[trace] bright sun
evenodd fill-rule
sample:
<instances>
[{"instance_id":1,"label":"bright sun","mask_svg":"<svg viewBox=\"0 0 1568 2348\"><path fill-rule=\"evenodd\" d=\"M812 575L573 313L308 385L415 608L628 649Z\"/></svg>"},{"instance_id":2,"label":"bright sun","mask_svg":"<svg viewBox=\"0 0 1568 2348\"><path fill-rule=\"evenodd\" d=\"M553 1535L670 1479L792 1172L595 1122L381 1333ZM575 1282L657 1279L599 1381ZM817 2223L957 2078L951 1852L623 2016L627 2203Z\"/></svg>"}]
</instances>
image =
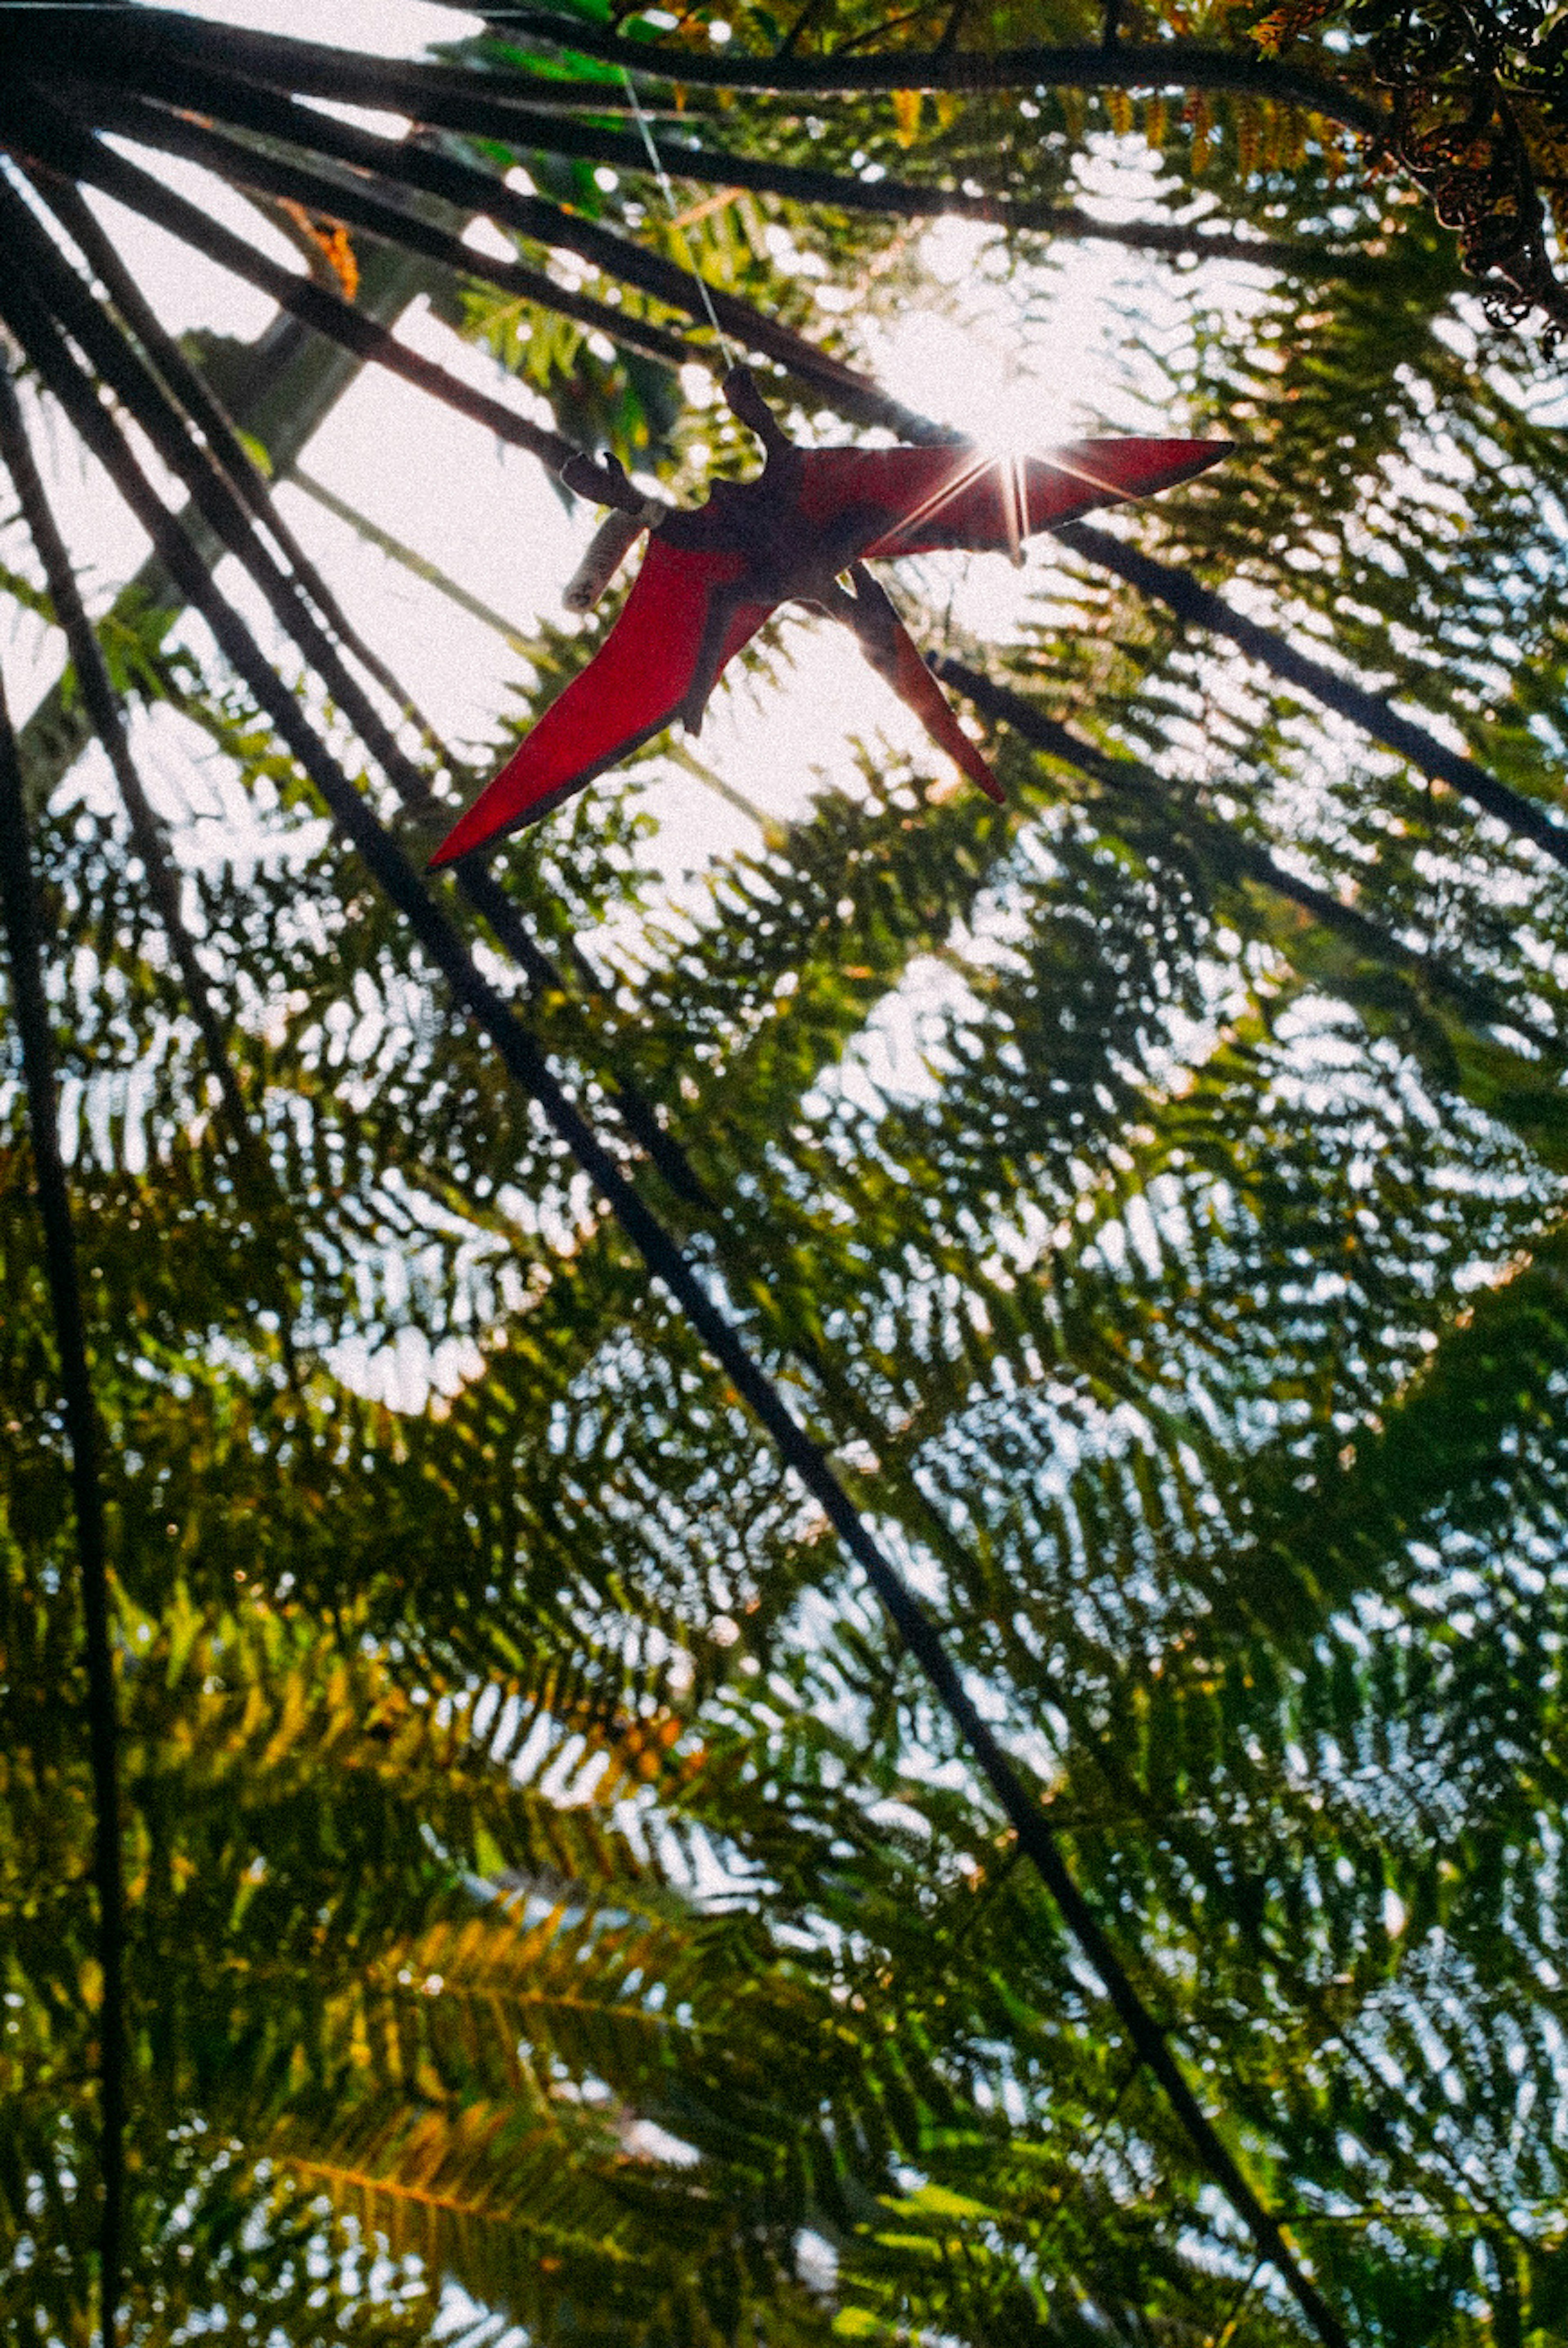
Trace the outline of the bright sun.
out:
<instances>
[{"instance_id":1,"label":"bright sun","mask_svg":"<svg viewBox=\"0 0 1568 2348\"><path fill-rule=\"evenodd\" d=\"M897 397L963 432L989 452L1002 456L1039 455L1081 433L1082 405L1091 386L1067 375L1058 381L1020 372L1014 345L979 322L960 322L940 311L918 311L904 314L877 335L875 370L883 386Z\"/></svg>"}]
</instances>

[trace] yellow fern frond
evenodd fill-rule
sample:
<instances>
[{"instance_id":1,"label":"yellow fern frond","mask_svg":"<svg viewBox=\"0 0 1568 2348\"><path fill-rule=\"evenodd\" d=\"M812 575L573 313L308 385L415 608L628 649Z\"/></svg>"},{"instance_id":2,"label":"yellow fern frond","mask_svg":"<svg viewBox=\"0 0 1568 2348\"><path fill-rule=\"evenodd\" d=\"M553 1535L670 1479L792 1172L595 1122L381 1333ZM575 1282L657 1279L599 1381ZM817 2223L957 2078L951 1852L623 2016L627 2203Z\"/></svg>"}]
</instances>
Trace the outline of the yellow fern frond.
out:
<instances>
[{"instance_id":1,"label":"yellow fern frond","mask_svg":"<svg viewBox=\"0 0 1568 2348\"><path fill-rule=\"evenodd\" d=\"M321 282L330 276L345 301L354 302L359 287L359 268L346 226L342 221L313 212L292 199L278 198L277 207L293 224L312 263L312 273Z\"/></svg>"},{"instance_id":2,"label":"yellow fern frond","mask_svg":"<svg viewBox=\"0 0 1568 2348\"><path fill-rule=\"evenodd\" d=\"M1251 28L1249 36L1266 56L1278 56L1305 31L1338 6L1338 0L1286 0L1286 4Z\"/></svg>"}]
</instances>

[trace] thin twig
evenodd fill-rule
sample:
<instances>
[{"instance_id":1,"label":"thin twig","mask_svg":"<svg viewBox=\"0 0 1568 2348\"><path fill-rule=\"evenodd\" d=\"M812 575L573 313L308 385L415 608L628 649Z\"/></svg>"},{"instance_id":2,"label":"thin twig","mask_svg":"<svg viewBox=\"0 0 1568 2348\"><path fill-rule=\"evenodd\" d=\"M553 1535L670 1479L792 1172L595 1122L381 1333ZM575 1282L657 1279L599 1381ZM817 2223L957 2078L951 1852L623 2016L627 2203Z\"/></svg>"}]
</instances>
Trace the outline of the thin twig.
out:
<instances>
[{"instance_id":1,"label":"thin twig","mask_svg":"<svg viewBox=\"0 0 1568 2348\"><path fill-rule=\"evenodd\" d=\"M775 62L784 60L795 53L803 37L820 12L825 0L804 0L804 4L781 38L774 52Z\"/></svg>"},{"instance_id":2,"label":"thin twig","mask_svg":"<svg viewBox=\"0 0 1568 2348\"><path fill-rule=\"evenodd\" d=\"M955 52L968 11L968 0L954 0L937 43L933 55L944 57Z\"/></svg>"},{"instance_id":3,"label":"thin twig","mask_svg":"<svg viewBox=\"0 0 1568 2348\"><path fill-rule=\"evenodd\" d=\"M1209 2348L1228 2348L1236 2332L1247 2300L1251 2295L1262 2262L1255 2262L1237 2291L1222 2329L1213 2339Z\"/></svg>"},{"instance_id":4,"label":"thin twig","mask_svg":"<svg viewBox=\"0 0 1568 2348\"><path fill-rule=\"evenodd\" d=\"M920 21L930 12L923 5L879 21L876 26L843 38L830 54L835 60L857 52L867 43L880 39L885 34L897 32L908 24Z\"/></svg>"}]
</instances>

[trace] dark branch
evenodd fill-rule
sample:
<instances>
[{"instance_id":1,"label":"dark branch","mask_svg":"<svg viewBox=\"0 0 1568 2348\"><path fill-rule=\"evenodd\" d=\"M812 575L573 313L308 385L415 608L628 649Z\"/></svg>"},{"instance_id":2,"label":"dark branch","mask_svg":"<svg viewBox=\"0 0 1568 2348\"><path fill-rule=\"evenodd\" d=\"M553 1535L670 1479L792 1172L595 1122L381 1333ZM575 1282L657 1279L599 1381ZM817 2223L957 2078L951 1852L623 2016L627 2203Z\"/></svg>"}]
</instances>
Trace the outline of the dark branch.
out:
<instances>
[{"instance_id":1,"label":"dark branch","mask_svg":"<svg viewBox=\"0 0 1568 2348\"><path fill-rule=\"evenodd\" d=\"M1379 106L1329 78L1252 55L1178 40L1106 50L1097 44L1023 46L1009 50L898 51L873 57L752 57L628 41L594 28L585 18L531 9L487 8L486 13L574 53L669 83L749 91L812 94L986 90L1064 87L1229 91L1302 108L1379 139L1387 119ZM471 88L477 77L462 67L388 63L274 36L237 32L169 12L106 11L94 42L120 77L154 55L230 67L273 86L410 113L425 121L442 121L440 108ZM78 70L82 50L80 12L68 7L33 9L6 27L19 72L36 57L52 72ZM541 77L529 93L535 103L570 104L607 114L627 110L614 86L547 82Z\"/></svg>"},{"instance_id":2,"label":"dark branch","mask_svg":"<svg viewBox=\"0 0 1568 2348\"><path fill-rule=\"evenodd\" d=\"M137 85L151 59L163 59L236 72L259 84L440 123L444 93L460 93L482 80L502 80L461 67L374 57L338 47L220 24L169 10L111 6L94 11L91 48L113 80L125 87ZM67 0L63 5L0 10L0 65L18 75L40 70L51 77L85 70L82 10ZM602 116L631 113L637 104L616 78L571 79L551 76L539 78L536 99L554 108L582 108ZM642 113L662 111L643 101Z\"/></svg>"},{"instance_id":3,"label":"dark branch","mask_svg":"<svg viewBox=\"0 0 1568 2348\"><path fill-rule=\"evenodd\" d=\"M7 94L22 100L9 122L0 116L0 141L24 160L95 184L265 292L289 312L359 356L378 364L539 458L557 474L574 450L561 435L542 429L420 356L328 290L277 264L199 209L105 145L36 92ZM719 317L748 347L779 358L790 371L851 416L882 419L893 407L870 381L729 295L714 294ZM697 279L637 247L546 206L564 243L696 316L703 307ZM685 357L712 369L718 364L714 353L691 345ZM485 260L459 245L469 274L484 274ZM911 430L929 437L936 428L897 408ZM625 324L620 312L608 313L620 332Z\"/></svg>"},{"instance_id":4,"label":"dark branch","mask_svg":"<svg viewBox=\"0 0 1568 2348\"><path fill-rule=\"evenodd\" d=\"M167 109L129 98L94 93L98 124L206 166L231 183L327 213L434 263L456 277L482 281L512 296L567 316L676 370L702 355L675 334L559 285L538 269L477 252L439 225L412 209L391 182L375 191L356 176L322 174ZM404 150L393 142L381 142L384 160L404 177Z\"/></svg>"},{"instance_id":5,"label":"dark branch","mask_svg":"<svg viewBox=\"0 0 1568 2348\"><path fill-rule=\"evenodd\" d=\"M804 0L794 20L782 36L774 52L775 61L786 59L796 52L803 38L820 12L825 0Z\"/></svg>"},{"instance_id":6,"label":"dark branch","mask_svg":"<svg viewBox=\"0 0 1568 2348\"><path fill-rule=\"evenodd\" d=\"M1021 695L955 658L942 655L930 663L935 674L962 693L993 723L1007 724L1035 749L1091 778L1116 796L1160 808L1176 829L1191 831L1219 866L1282 897L1348 941L1360 953L1413 976L1437 996L1445 997L1469 1020L1489 1029L1512 1030L1546 1053L1556 1051L1556 1040L1488 987L1389 932L1327 891L1289 871L1235 825L1191 808L1173 811L1170 793L1154 771L1135 760L1105 753L1039 709Z\"/></svg>"},{"instance_id":7,"label":"dark branch","mask_svg":"<svg viewBox=\"0 0 1568 2348\"><path fill-rule=\"evenodd\" d=\"M204 376L157 317L94 214L70 181L41 171L31 174L33 183L76 243L159 375L201 431L219 465L251 511L263 516L271 533L315 605L348 651L423 736L433 740L433 730L400 681L350 623L333 592L271 499L265 479Z\"/></svg>"},{"instance_id":8,"label":"dark branch","mask_svg":"<svg viewBox=\"0 0 1568 2348\"><path fill-rule=\"evenodd\" d=\"M830 170L787 165L694 143L684 133L666 130L660 139L660 159L671 176L709 186L743 188L789 201L887 218L965 217L992 223L1001 230L1041 232L1175 255L1220 255L1314 278L1372 280L1381 265L1370 255L1167 221L1104 222L1074 205L1015 201L898 180L870 180ZM507 189L496 176L436 150L386 139L233 77L159 62L143 77L151 93L172 103L190 102L231 122L375 172L549 242L560 242L559 209ZM514 145L645 173L649 160L642 140L625 132L492 102L480 91L470 105L446 109L467 119L446 124ZM106 116L125 100L123 92L108 98L85 80L80 104ZM465 247L465 268L475 269L473 254ZM605 329L628 339L619 324Z\"/></svg>"},{"instance_id":9,"label":"dark branch","mask_svg":"<svg viewBox=\"0 0 1568 2348\"><path fill-rule=\"evenodd\" d=\"M547 11L498 8L487 13L577 54L593 56L664 83L771 94L1062 88L1210 91L1253 96L1338 122L1405 167L1431 197L1441 218L1459 227L1468 266L1485 282L1493 308L1509 316L1539 304L1560 333L1568 298L1553 273L1539 191L1507 98L1491 76L1491 115L1468 143L1466 124L1433 116L1429 96L1405 88L1398 74L1367 92L1275 59L1181 40L1125 46L1115 40L1116 11L1107 11L1099 44L961 52L943 39L933 51L800 58L788 38L772 59L623 40ZM626 111L613 84L518 77L518 98L474 85L501 80L455 67L395 64L157 12L103 10L95 26L95 57L84 66L76 9L32 7L0 16L0 71L41 70L46 80L98 66L119 87L147 84L159 60L219 65L279 88L412 113L424 121L548 149L552 140L537 128L541 109L581 108L601 118ZM1370 59L1374 77L1381 73L1381 51Z\"/></svg>"},{"instance_id":10,"label":"dark branch","mask_svg":"<svg viewBox=\"0 0 1568 2348\"><path fill-rule=\"evenodd\" d=\"M1395 712L1383 697L1339 679L1274 632L1244 619L1184 573L1155 561L1102 530L1081 523L1064 537L1143 591L1167 602L1184 616L1230 638L1286 682L1297 685L1430 775L1461 792L1560 861L1568 864L1568 830L1542 809ZM855 375L847 399L843 378L851 371L823 363L804 338L789 335L792 370L812 381L823 398L857 419L882 423L907 434L929 438L938 428L883 396L866 376ZM269 276L359 323L349 306L264 262ZM225 239L229 232L210 228L193 207L182 206L191 222L177 232ZM165 207L182 203L139 172L136 180ZM98 141L81 139L98 160L108 156ZM135 170L114 158L107 158L118 177ZM508 411L487 400L484 406L517 423ZM608 242L626 253L637 251L621 239ZM240 252L261 260L235 238ZM537 427L524 427L529 446Z\"/></svg>"},{"instance_id":11,"label":"dark branch","mask_svg":"<svg viewBox=\"0 0 1568 2348\"><path fill-rule=\"evenodd\" d=\"M221 448L202 447L192 438L179 408L41 236L14 196L0 187L0 216L53 310L188 490L219 541L244 564L267 601L281 629L294 638L415 819L445 829L451 819L347 665L326 629L347 640L346 625L324 582L302 595L302 582L274 561L253 524L256 515L280 542L289 538L266 487L239 448L226 465ZM571 999L567 980L532 938L514 905L492 876L476 868L459 877L465 893L533 985ZM674 1188L688 1198L703 1196L694 1172L664 1132L651 1102L629 1079L611 1075L612 1090L628 1129ZM236 469L243 473L247 496L237 495Z\"/></svg>"},{"instance_id":12,"label":"dark branch","mask_svg":"<svg viewBox=\"0 0 1568 2348\"><path fill-rule=\"evenodd\" d=\"M1055 532L1059 539L1127 581L1145 595L1163 602L1184 621L1227 639L1284 682L1300 689L1432 778L1453 789L1568 868L1568 828L1542 807L1497 779L1472 759L1449 748L1421 726L1400 716L1385 697L1337 675L1296 648L1287 638L1244 616L1184 571L1160 561L1098 527L1078 521Z\"/></svg>"},{"instance_id":13,"label":"dark branch","mask_svg":"<svg viewBox=\"0 0 1568 2348\"><path fill-rule=\"evenodd\" d=\"M297 454L359 372L360 359L283 313L240 352L237 371L230 394L237 425L263 446L281 476L287 474ZM21 730L19 744L29 809L41 805L83 747L91 728L79 695L67 705L58 683L46 694ZM389 325L421 289L423 265L384 246L371 252L363 269L357 303L362 314ZM117 600L113 615L134 609L154 642L161 644L178 617L181 601L155 554L149 554ZM200 541L208 535L198 516L186 519Z\"/></svg>"},{"instance_id":14,"label":"dark branch","mask_svg":"<svg viewBox=\"0 0 1568 2348\"><path fill-rule=\"evenodd\" d=\"M1377 105L1329 78L1255 57L1183 40L1107 48L1095 45L1024 46L1009 50L897 51L872 57L819 56L777 59L673 48L621 39L583 22L531 10L502 11L519 28L573 51L662 81L762 93L889 93L900 89L928 91L1034 90L1046 86L1161 91L1185 89L1251 95L1307 109L1375 139L1382 136L1387 118Z\"/></svg>"},{"instance_id":15,"label":"dark branch","mask_svg":"<svg viewBox=\"0 0 1568 2348\"><path fill-rule=\"evenodd\" d=\"M753 353L773 359L803 380L847 399L885 400L867 378L750 304L709 284L630 240L553 203L508 188L490 172L423 149L396 147L344 125L301 123L299 110L259 98L245 106L250 124L272 135L301 139L363 171L395 165L396 179L551 248L573 253L594 267L700 322L711 303L721 327ZM89 94L95 109L141 138L207 163L224 176L364 223L376 234L441 261L446 267L593 324L613 338L672 364L713 364L711 353L585 297L569 295L550 280L512 263L494 263L413 214L394 184L379 193L336 174L328 179L182 118L95 90ZM25 139L37 109L25 110L17 135ZM637 160L646 170L646 150L637 148Z\"/></svg>"},{"instance_id":16,"label":"dark branch","mask_svg":"<svg viewBox=\"0 0 1568 2348\"><path fill-rule=\"evenodd\" d=\"M1080 523L1061 536L1203 627L1226 635L1286 682L1297 685L1435 778L1455 788L1563 864L1568 864L1568 828L1393 710L1384 697L1339 679L1274 632L1242 618L1186 574L1159 563L1102 530ZM80 169L92 168L104 185L233 267L229 247L245 259L241 271L314 317L319 308L333 334L345 319L377 345L366 353L423 382L425 371L460 396L451 401L488 422L505 417L506 436L542 454L541 442L561 450L556 471L568 452L556 435L546 435L410 354L378 329L368 328L349 306L272 263L94 140L73 129ZM855 420L879 423L913 438L939 437L942 429L886 397L869 378L825 360L804 338L784 331L792 372L813 383L821 398ZM622 254L638 251L620 239L607 239ZM728 305L752 323L747 304Z\"/></svg>"},{"instance_id":17,"label":"dark branch","mask_svg":"<svg viewBox=\"0 0 1568 2348\"><path fill-rule=\"evenodd\" d=\"M98 1470L99 1436L92 1388L71 1206L58 1134L54 1048L45 986L42 926L15 737L0 692L0 902L10 963L13 1013L19 1035L46 1269L58 1354L59 1386L69 1451L87 1679L87 1720L94 1805L93 1877L97 1910L101 2003L97 2016L101 2186L99 2302L101 2348L115 2348L125 2222L127 2068L124 1963L125 1938L115 1680L111 1649L107 1533Z\"/></svg>"},{"instance_id":18,"label":"dark branch","mask_svg":"<svg viewBox=\"0 0 1568 2348\"><path fill-rule=\"evenodd\" d=\"M11 122L0 136L20 156L95 184L262 291L294 316L364 360L385 367L558 470L574 450L571 442L530 422L415 353L350 304L267 258L223 226L50 109L30 104L31 124L25 131Z\"/></svg>"}]
</instances>

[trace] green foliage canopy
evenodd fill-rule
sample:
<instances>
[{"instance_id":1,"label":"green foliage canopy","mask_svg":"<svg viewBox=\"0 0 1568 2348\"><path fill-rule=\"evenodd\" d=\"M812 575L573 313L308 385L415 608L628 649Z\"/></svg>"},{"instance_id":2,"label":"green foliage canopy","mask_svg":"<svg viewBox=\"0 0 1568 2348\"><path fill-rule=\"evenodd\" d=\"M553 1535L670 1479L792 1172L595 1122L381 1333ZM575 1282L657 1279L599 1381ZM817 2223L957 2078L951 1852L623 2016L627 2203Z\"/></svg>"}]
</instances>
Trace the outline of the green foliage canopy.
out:
<instances>
[{"instance_id":1,"label":"green foliage canopy","mask_svg":"<svg viewBox=\"0 0 1568 2348\"><path fill-rule=\"evenodd\" d=\"M78 675L24 735L45 877L62 1117L103 1439L120 1709L130 2039L126 2337L174 2342L220 2320L243 2337L415 2343L432 2336L446 2283L543 2342L1286 2342L1301 2338L822 1518L337 839L304 772L152 574L99 630L117 688L143 714L138 746L201 742L251 822L239 850L143 763L245 1124L237 1135L125 811L84 763ZM505 868L505 891L555 973L515 969L462 913L511 999L741 1323L927 1598L1195 2082L1358 2340L1500 2343L1560 2337L1567 2306L1560 1871L1564 1246L1562 872L1527 838L1065 549L1011 641L949 658L1048 723L998 726L1011 795L977 806L869 740L860 783L714 866L698 911L672 909L650 858L635 778L561 812ZM1084 159L1139 134L1159 160L1142 217L1110 224L1164 257L1117 324L1127 396L1244 445L1224 476L1127 523L1135 541L1378 692L1550 812L1561 802L1561 392L1528 345L1490 336L1421 179L1361 176L1323 109L1269 82L1266 51L1370 104L1393 67L1370 18L1122 13L1120 36L1226 47L1240 65L1176 103L1096 78L985 67L1026 48L1078 52L1105 28L1088 11L890 22L817 6L782 21L503 28L453 51L443 80L347 62L333 87L419 99L440 134L384 158L408 274L363 223L365 163L324 127L290 146L255 93L313 92L308 56L170 19L49 83L56 116L0 123L16 201L46 200L95 125L159 144L209 135L273 219L281 201L314 269L317 318L393 314L414 284L544 399L562 438L605 445L687 489L743 451L712 407L679 398L675 361L713 369L694 267L809 429L886 415L857 367L856 315L934 298L909 214L1007 207L988 260L1014 293L1025 350L1050 352L1053 295L1095 221ZM0 2312L18 2337L89 2337L95 2273L100 1999L67 1451L17 1061L0 1069L0 2201L13 2248ZM395 773L278 640L302 701L416 850L469 776L426 742L428 804L401 804ZM507 221L518 269L457 276L433 254L467 215L443 170L522 165L536 207ZM653 31L671 48L649 103L673 170L715 197L677 230L631 139L614 41ZM423 1354L438 1374L423 1408L373 1400L366 1364ZM119 330L179 399L177 363L79 242ZM7 593L53 608L26 534L9 530ZM594 635L534 640L536 705ZM198 354L240 422L251 368ZM286 171L335 172L346 228ZM979 61L905 90L905 54ZM204 132L158 77L172 55L210 118Z\"/></svg>"}]
</instances>

